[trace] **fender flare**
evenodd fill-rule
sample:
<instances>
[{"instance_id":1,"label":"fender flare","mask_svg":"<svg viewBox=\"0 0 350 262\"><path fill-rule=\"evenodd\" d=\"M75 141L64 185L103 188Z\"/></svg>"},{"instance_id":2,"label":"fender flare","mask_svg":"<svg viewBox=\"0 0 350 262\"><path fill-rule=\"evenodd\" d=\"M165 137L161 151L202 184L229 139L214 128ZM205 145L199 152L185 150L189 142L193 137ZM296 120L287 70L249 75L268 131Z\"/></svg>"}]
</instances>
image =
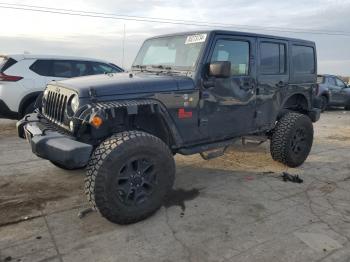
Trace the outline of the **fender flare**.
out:
<instances>
[{"instance_id":1,"label":"fender flare","mask_svg":"<svg viewBox=\"0 0 350 262\"><path fill-rule=\"evenodd\" d=\"M312 109L312 104L310 100L304 95L306 94L301 93L297 92L299 93L293 93L285 98L281 104L281 105L276 117L276 120L280 119L284 114L290 111L286 106L288 102L293 96L295 97L300 96L298 97L303 97L304 100L305 98L306 103L306 107L305 111L310 111L308 110Z\"/></svg>"},{"instance_id":2,"label":"fender flare","mask_svg":"<svg viewBox=\"0 0 350 262\"><path fill-rule=\"evenodd\" d=\"M161 115L173 139L175 148L179 147L183 144L183 140L178 131L177 128L165 106L159 101L154 99L137 99L133 100L123 100L103 102L99 102L86 105L76 112L74 117L80 120L84 123L90 122L90 118L95 115L99 115L101 117L109 120L115 118L117 113L117 109L126 108L127 114L130 115L134 115L138 114L140 107L149 106L152 113L156 113Z\"/></svg>"},{"instance_id":3,"label":"fender flare","mask_svg":"<svg viewBox=\"0 0 350 262\"><path fill-rule=\"evenodd\" d=\"M304 93L294 93L290 95L285 98L282 103L280 109L281 110L285 109L285 106L289 100L293 97L303 97L301 98L305 99L306 103L306 108L307 106L306 110L308 110L312 109L312 101L308 98L307 97Z\"/></svg>"}]
</instances>

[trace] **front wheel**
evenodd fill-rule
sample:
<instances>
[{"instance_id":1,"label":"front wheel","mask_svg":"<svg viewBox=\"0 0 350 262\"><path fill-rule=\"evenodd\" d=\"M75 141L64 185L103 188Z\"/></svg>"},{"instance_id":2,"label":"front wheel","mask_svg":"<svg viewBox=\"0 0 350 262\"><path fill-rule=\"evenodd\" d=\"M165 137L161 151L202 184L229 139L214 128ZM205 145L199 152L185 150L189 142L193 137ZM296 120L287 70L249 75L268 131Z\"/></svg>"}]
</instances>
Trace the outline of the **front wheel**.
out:
<instances>
[{"instance_id":1,"label":"front wheel","mask_svg":"<svg viewBox=\"0 0 350 262\"><path fill-rule=\"evenodd\" d=\"M100 145L95 150L87 166L87 175L85 181L86 194L92 205L97 208L102 215L110 221L119 224L128 224L137 222L148 217L160 208L166 195L171 189L173 185L175 173L175 163L171 152L166 144L158 138L150 134L139 131L126 131L117 134L107 139Z\"/></svg>"},{"instance_id":2,"label":"front wheel","mask_svg":"<svg viewBox=\"0 0 350 262\"><path fill-rule=\"evenodd\" d=\"M296 167L301 165L306 159L310 153L313 141L313 126L310 118L300 113L291 112L284 115L277 123L275 128L271 139L270 148L271 154L273 159L282 163L290 167Z\"/></svg>"}]
</instances>

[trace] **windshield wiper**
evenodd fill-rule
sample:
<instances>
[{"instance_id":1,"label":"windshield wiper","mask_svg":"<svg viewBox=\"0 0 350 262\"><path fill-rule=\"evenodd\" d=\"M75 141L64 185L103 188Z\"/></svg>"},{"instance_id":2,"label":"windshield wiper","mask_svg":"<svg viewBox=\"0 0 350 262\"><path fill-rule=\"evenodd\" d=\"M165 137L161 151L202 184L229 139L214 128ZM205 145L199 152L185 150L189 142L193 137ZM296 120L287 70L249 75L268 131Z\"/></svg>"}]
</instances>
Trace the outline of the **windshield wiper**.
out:
<instances>
[{"instance_id":1,"label":"windshield wiper","mask_svg":"<svg viewBox=\"0 0 350 262\"><path fill-rule=\"evenodd\" d=\"M134 65L130 68L136 69L140 69L140 72L145 72L161 74L164 73L168 74L171 73L177 74L181 73L181 71L175 70L173 70L173 68L169 66L161 65ZM159 69L157 70L151 70L153 69Z\"/></svg>"},{"instance_id":2,"label":"windshield wiper","mask_svg":"<svg viewBox=\"0 0 350 262\"><path fill-rule=\"evenodd\" d=\"M133 65L130 67L135 68L143 69L147 67L143 65Z\"/></svg>"},{"instance_id":3,"label":"windshield wiper","mask_svg":"<svg viewBox=\"0 0 350 262\"><path fill-rule=\"evenodd\" d=\"M171 70L173 69L169 66L159 65L152 65L152 68L154 68L166 70Z\"/></svg>"},{"instance_id":4,"label":"windshield wiper","mask_svg":"<svg viewBox=\"0 0 350 262\"><path fill-rule=\"evenodd\" d=\"M133 68L140 69L140 72L145 72L143 71L150 72L154 72L150 70L148 70L146 65L132 65L131 68L135 69Z\"/></svg>"}]
</instances>

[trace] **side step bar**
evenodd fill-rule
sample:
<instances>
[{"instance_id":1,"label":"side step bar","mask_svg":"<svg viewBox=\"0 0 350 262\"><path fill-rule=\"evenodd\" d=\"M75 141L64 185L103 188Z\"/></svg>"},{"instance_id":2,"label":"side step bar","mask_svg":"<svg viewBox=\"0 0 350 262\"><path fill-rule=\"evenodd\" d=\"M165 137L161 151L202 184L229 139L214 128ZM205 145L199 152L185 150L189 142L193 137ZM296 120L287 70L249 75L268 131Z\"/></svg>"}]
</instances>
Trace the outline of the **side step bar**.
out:
<instances>
[{"instance_id":1,"label":"side step bar","mask_svg":"<svg viewBox=\"0 0 350 262\"><path fill-rule=\"evenodd\" d=\"M193 147L183 148L179 150L179 153L185 155L190 155L198 153L200 153L216 149L220 148L224 148L229 146L236 142L240 138L233 138L235 139L231 139L219 142L212 143L201 145L195 146Z\"/></svg>"},{"instance_id":2,"label":"side step bar","mask_svg":"<svg viewBox=\"0 0 350 262\"><path fill-rule=\"evenodd\" d=\"M194 146L192 147L182 148L177 152L184 155L190 155L199 153L204 160L209 160L224 155L225 152L228 147L236 142L241 139L243 145L251 145L258 146L268 140L267 137L259 136L247 136L243 137L239 137L223 141L212 143L201 145Z\"/></svg>"}]
</instances>

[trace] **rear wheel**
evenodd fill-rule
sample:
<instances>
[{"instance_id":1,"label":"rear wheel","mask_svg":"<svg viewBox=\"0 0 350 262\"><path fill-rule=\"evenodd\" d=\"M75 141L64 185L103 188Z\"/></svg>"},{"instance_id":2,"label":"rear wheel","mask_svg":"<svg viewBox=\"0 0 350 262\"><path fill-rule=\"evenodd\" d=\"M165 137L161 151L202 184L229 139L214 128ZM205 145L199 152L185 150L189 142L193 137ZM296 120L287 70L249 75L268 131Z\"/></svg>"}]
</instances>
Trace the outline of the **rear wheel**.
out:
<instances>
[{"instance_id":1,"label":"rear wheel","mask_svg":"<svg viewBox=\"0 0 350 262\"><path fill-rule=\"evenodd\" d=\"M173 186L175 171L175 163L171 152L168 147L163 141L156 137L147 133L138 131L129 131L116 134L104 141L101 145L97 147L92 156L87 167L87 176L85 180L86 193L89 200L94 207L96 207L103 216L112 222L120 224L128 224L137 222L148 217L160 208L166 195Z\"/></svg>"},{"instance_id":2,"label":"rear wheel","mask_svg":"<svg viewBox=\"0 0 350 262\"><path fill-rule=\"evenodd\" d=\"M350 105L348 105L343 108L348 111L350 110Z\"/></svg>"},{"instance_id":3,"label":"rear wheel","mask_svg":"<svg viewBox=\"0 0 350 262\"><path fill-rule=\"evenodd\" d=\"M313 141L313 126L311 120L306 116L302 114L291 112L283 116L277 123L275 128L271 139L270 148L271 154L273 159L282 163L290 167L296 167L301 165L306 159L310 153Z\"/></svg>"}]
</instances>

